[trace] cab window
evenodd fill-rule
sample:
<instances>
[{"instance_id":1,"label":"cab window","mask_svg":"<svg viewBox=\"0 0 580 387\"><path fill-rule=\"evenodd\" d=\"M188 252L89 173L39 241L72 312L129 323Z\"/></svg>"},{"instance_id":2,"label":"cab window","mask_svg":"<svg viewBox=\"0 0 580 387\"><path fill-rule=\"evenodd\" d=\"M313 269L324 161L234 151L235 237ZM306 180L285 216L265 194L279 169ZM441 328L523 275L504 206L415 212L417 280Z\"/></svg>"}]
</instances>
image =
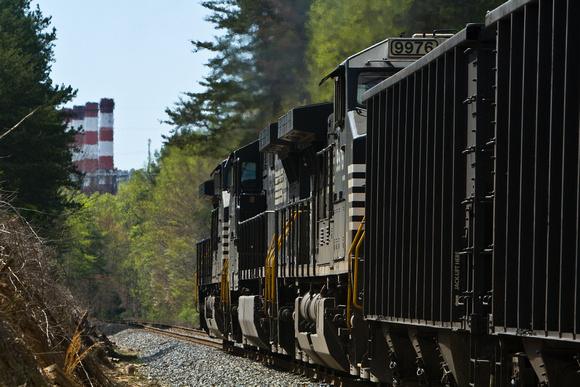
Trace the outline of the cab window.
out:
<instances>
[{"instance_id":1,"label":"cab window","mask_svg":"<svg viewBox=\"0 0 580 387\"><path fill-rule=\"evenodd\" d=\"M241 187L245 189L257 188L257 182L258 184L257 175L257 166L256 162L243 162L241 168Z\"/></svg>"},{"instance_id":2,"label":"cab window","mask_svg":"<svg viewBox=\"0 0 580 387\"><path fill-rule=\"evenodd\" d=\"M391 76L393 73L392 71L386 72L372 72L364 71L359 73L357 81L357 105L363 105L362 98L363 93L378 84L382 81Z\"/></svg>"}]
</instances>

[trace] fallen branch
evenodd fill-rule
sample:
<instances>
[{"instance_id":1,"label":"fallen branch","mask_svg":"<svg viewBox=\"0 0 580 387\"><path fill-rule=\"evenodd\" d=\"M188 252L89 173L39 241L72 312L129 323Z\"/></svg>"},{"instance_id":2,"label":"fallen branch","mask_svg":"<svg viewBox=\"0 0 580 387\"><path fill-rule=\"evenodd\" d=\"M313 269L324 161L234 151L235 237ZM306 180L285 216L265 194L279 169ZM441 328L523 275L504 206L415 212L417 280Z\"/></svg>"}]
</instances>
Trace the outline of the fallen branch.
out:
<instances>
[{"instance_id":1,"label":"fallen branch","mask_svg":"<svg viewBox=\"0 0 580 387\"><path fill-rule=\"evenodd\" d=\"M18 126L28 118L34 114L40 107L38 107L28 114L23 118L15 125L3 134L0 137L0 141L3 138L18 127Z\"/></svg>"}]
</instances>

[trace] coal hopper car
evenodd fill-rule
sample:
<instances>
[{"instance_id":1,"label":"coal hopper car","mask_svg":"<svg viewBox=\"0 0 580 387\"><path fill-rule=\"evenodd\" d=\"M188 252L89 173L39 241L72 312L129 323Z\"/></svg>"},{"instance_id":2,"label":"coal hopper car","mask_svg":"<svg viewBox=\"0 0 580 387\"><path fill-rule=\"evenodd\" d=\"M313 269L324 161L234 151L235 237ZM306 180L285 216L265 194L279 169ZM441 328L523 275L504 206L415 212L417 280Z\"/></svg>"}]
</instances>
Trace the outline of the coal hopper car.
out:
<instances>
[{"instance_id":1,"label":"coal hopper car","mask_svg":"<svg viewBox=\"0 0 580 387\"><path fill-rule=\"evenodd\" d=\"M422 383L467 386L579 385L579 280L579 114L579 37L573 25L580 12L578 1L548 1L510 1L487 15L485 25L471 25L424 57L363 95L368 107L365 263L363 310L371 332L370 370L377 378L395 384L419 378Z\"/></svg>"}]
</instances>

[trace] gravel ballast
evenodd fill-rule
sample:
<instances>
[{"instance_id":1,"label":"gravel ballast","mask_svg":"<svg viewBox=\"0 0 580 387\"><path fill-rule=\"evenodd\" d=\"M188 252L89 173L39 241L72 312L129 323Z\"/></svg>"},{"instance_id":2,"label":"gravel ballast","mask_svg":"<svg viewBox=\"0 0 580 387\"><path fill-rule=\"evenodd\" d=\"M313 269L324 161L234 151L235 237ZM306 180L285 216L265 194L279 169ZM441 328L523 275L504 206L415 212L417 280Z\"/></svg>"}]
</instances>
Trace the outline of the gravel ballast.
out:
<instances>
[{"instance_id":1,"label":"gravel ballast","mask_svg":"<svg viewBox=\"0 0 580 387\"><path fill-rule=\"evenodd\" d=\"M108 337L117 345L119 350L139 353L138 371L147 375L163 386L318 386L305 377L275 370L247 359L227 354L217 349L168 337L137 329L127 329Z\"/></svg>"}]
</instances>

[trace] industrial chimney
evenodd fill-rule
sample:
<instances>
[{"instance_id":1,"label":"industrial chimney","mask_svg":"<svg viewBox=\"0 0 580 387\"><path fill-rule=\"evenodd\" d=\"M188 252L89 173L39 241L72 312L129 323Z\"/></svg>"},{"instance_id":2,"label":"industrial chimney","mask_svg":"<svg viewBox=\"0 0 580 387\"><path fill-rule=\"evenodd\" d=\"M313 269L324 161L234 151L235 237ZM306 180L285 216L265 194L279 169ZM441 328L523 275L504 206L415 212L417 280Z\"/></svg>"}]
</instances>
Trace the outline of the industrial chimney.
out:
<instances>
[{"instance_id":1,"label":"industrial chimney","mask_svg":"<svg viewBox=\"0 0 580 387\"><path fill-rule=\"evenodd\" d=\"M80 171L84 173L83 186L83 193L90 194L94 192L109 193L116 193L117 185L117 172L114 167L114 147L113 143L114 137L113 132L114 120L113 113L115 104L113 99L107 98L101 98L100 103L88 102L83 106L74 106L72 110L72 119L67 123L75 129L83 128L83 133L76 134L74 146L79 150L73 152L72 160Z\"/></svg>"},{"instance_id":2,"label":"industrial chimney","mask_svg":"<svg viewBox=\"0 0 580 387\"><path fill-rule=\"evenodd\" d=\"M75 147L78 148L73 154L72 160L75 164L79 170L83 171L84 149L84 137L83 133L75 134ZM73 116L69 124L76 130L80 129L84 124L84 118L85 106L74 106L72 110Z\"/></svg>"},{"instance_id":3,"label":"industrial chimney","mask_svg":"<svg viewBox=\"0 0 580 387\"><path fill-rule=\"evenodd\" d=\"M84 155L83 172L96 172L98 169L98 117L99 107L98 103L89 102L85 104L84 131L84 142L83 151Z\"/></svg>"},{"instance_id":4,"label":"industrial chimney","mask_svg":"<svg viewBox=\"0 0 580 387\"><path fill-rule=\"evenodd\" d=\"M114 103L113 99L102 98L100 102L100 113L99 144L98 148L99 160L99 170L103 170L110 171L114 170L113 147L113 129L114 119L113 117Z\"/></svg>"}]
</instances>

